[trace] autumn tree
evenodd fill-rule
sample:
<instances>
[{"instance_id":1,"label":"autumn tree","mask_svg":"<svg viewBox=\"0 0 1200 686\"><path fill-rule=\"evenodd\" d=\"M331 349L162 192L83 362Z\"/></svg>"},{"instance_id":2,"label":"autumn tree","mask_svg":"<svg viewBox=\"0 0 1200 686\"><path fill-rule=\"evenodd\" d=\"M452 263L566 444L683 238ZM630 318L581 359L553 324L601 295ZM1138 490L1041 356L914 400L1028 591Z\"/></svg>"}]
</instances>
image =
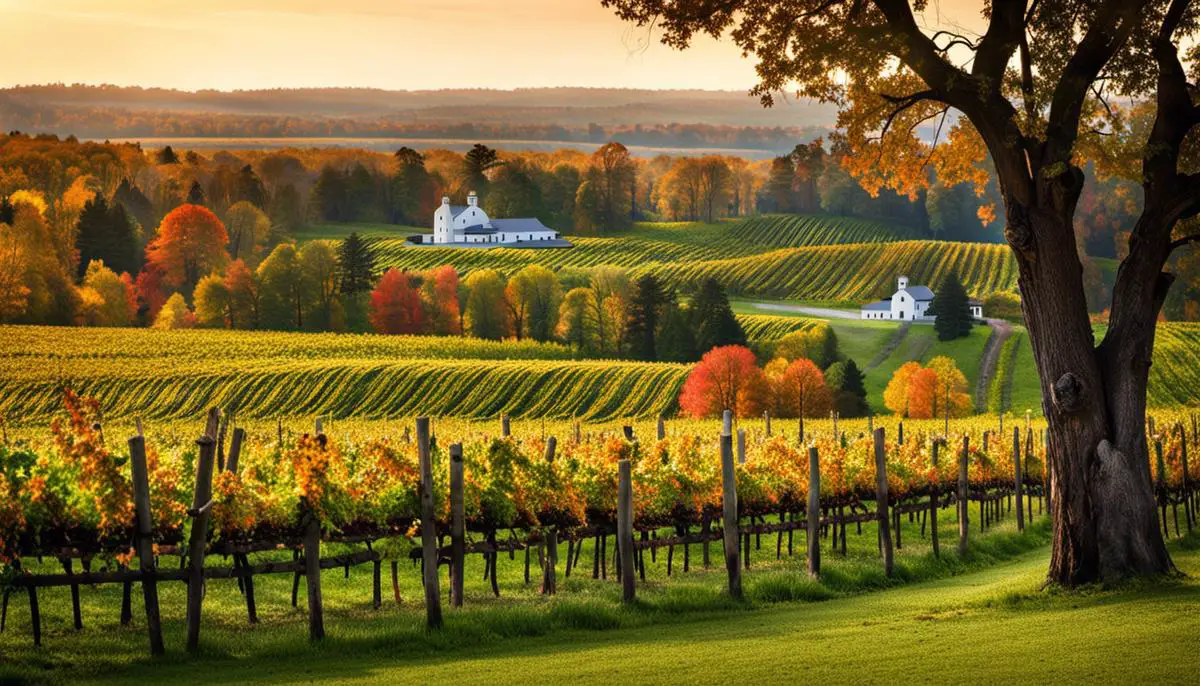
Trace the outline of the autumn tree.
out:
<instances>
[{"instance_id":1,"label":"autumn tree","mask_svg":"<svg viewBox=\"0 0 1200 686\"><path fill-rule=\"evenodd\" d=\"M369 321L377 333L399 335L410 335L423 333L424 315L419 292L413 287L408 274L396 269L390 269L381 277L371 296Z\"/></svg>"},{"instance_id":2,"label":"autumn tree","mask_svg":"<svg viewBox=\"0 0 1200 686\"><path fill-rule=\"evenodd\" d=\"M228 287L221 275L213 273L204 277L198 282L194 293L195 313L196 323L201 326L210 327L221 327L236 328L236 319L234 315L232 296Z\"/></svg>"},{"instance_id":3,"label":"autumn tree","mask_svg":"<svg viewBox=\"0 0 1200 686\"><path fill-rule=\"evenodd\" d=\"M596 299L596 292L590 287L576 287L566 293L560 306L558 336L566 343L574 348L581 355L594 354L598 349L598 317L599 309Z\"/></svg>"},{"instance_id":4,"label":"autumn tree","mask_svg":"<svg viewBox=\"0 0 1200 686\"><path fill-rule=\"evenodd\" d=\"M257 275L241 260L236 260L227 267L224 278L224 284L229 295L230 323L233 328L257 329L260 325L261 296Z\"/></svg>"},{"instance_id":5,"label":"autumn tree","mask_svg":"<svg viewBox=\"0 0 1200 686\"><path fill-rule=\"evenodd\" d=\"M137 312L137 306L132 281L128 273L118 274L106 266L102 260L93 260L89 265L83 280L82 287L91 291L96 297L93 308L84 315L86 325L95 326L126 327L132 325Z\"/></svg>"},{"instance_id":6,"label":"autumn tree","mask_svg":"<svg viewBox=\"0 0 1200 686\"><path fill-rule=\"evenodd\" d=\"M171 211L162 221L156 238L147 247L147 262L163 272L163 282L170 287L180 288L190 293L202 275L222 268L230 259L224 248L229 241L225 226L210 210L197 205L185 204Z\"/></svg>"},{"instance_id":7,"label":"autumn tree","mask_svg":"<svg viewBox=\"0 0 1200 686\"><path fill-rule=\"evenodd\" d=\"M900 366L893 374L884 392L883 398L885 407L900 417L910 417L910 386L913 376L922 369L921 363L914 361L909 361Z\"/></svg>"},{"instance_id":8,"label":"autumn tree","mask_svg":"<svg viewBox=\"0 0 1200 686\"><path fill-rule=\"evenodd\" d=\"M256 271L261 306L262 322L266 328L292 330L303 329L310 296L295 246L289 242L277 246L259 266Z\"/></svg>"},{"instance_id":9,"label":"autumn tree","mask_svg":"<svg viewBox=\"0 0 1200 686\"><path fill-rule=\"evenodd\" d=\"M444 265L425 273L420 292L425 309L428 332L439 335L461 335L461 318L459 308L459 293L460 283L457 271L450 265Z\"/></svg>"},{"instance_id":10,"label":"autumn tree","mask_svg":"<svg viewBox=\"0 0 1200 686\"><path fill-rule=\"evenodd\" d=\"M337 256L334 248L324 241L311 241L303 245L297 254L298 264L301 274L302 288L308 298L311 311L307 319L309 328L317 330L329 331L342 329L344 323L342 306L337 296L338 290L338 267Z\"/></svg>"},{"instance_id":11,"label":"autumn tree","mask_svg":"<svg viewBox=\"0 0 1200 686\"><path fill-rule=\"evenodd\" d=\"M811 360L821 369L825 369L838 360L838 339L832 327L822 322L808 329L789 333L775 343L774 354L790 361L804 358Z\"/></svg>"},{"instance_id":12,"label":"autumn tree","mask_svg":"<svg viewBox=\"0 0 1200 686\"><path fill-rule=\"evenodd\" d=\"M754 353L743 346L726 346L713 349L706 353L689 374L682 388L679 400L680 409L694 417L708 417L719 416L726 408L743 417L754 416L761 411L760 397L761 387L765 382L762 370L758 368Z\"/></svg>"},{"instance_id":13,"label":"autumn tree","mask_svg":"<svg viewBox=\"0 0 1200 686\"><path fill-rule=\"evenodd\" d=\"M243 200L235 203L229 207L224 216L227 233L229 237L229 254L233 260L241 259L250 266L256 266L270 240L271 228L270 220L264 212L251 202Z\"/></svg>"},{"instance_id":14,"label":"autumn tree","mask_svg":"<svg viewBox=\"0 0 1200 686\"><path fill-rule=\"evenodd\" d=\"M505 283L495 271L487 269L473 271L466 280L466 285L469 291L466 308L466 323L471 335L480 338L500 340L509 333L508 311L505 299Z\"/></svg>"},{"instance_id":15,"label":"autumn tree","mask_svg":"<svg viewBox=\"0 0 1200 686\"><path fill-rule=\"evenodd\" d=\"M1158 314L1174 279L1164 268L1172 254L1200 240L1200 234L1175 234L1178 224L1200 210L1200 184L1185 146L1200 124L1194 93L1200 73L1192 45L1200 31L1200 5L1190 0L1050 0L983 3L986 30L966 37L956 28L969 22L948 7L927 14L926 3L895 0L700 1L601 0L625 20L658 27L665 43L683 49L697 33L732 38L746 55L758 60L756 93L769 105L775 92L785 89L839 104L843 144L856 153L842 159L871 191L886 187L914 194L930 182L929 168L945 185L967 181L983 187L988 173L979 163L990 156L1004 206L1005 236L1016 259L1025 318L1043 386L1043 409L1049 425L1049 479L1054 492L1054 541L1048 578L1068 586L1172 570L1158 524L1144 429L1147 385ZM1121 122L1108 100L1118 97L1154 102L1154 124L1140 135L1143 204L1114 284L1109 327L1098 346L1090 323L1074 219L1085 176L1080 162ZM925 121L941 122L932 141L915 131Z\"/></svg>"},{"instance_id":16,"label":"autumn tree","mask_svg":"<svg viewBox=\"0 0 1200 686\"><path fill-rule=\"evenodd\" d=\"M183 329L195 327L195 317L181 294L175 292L166 301L155 318L152 328L159 329Z\"/></svg>"},{"instance_id":17,"label":"autumn tree","mask_svg":"<svg viewBox=\"0 0 1200 686\"><path fill-rule=\"evenodd\" d=\"M548 269L537 265L531 265L518 272L510 279L506 288L506 297L515 332L519 340L523 335L539 341L549 340L556 330L559 310L562 299L562 289L555 274Z\"/></svg>"},{"instance_id":18,"label":"autumn tree","mask_svg":"<svg viewBox=\"0 0 1200 686\"><path fill-rule=\"evenodd\" d=\"M632 191L636 178L636 168L628 149L619 142L609 142L600 147L591 155L584 179L577 192L576 205L577 229L592 232L612 232L627 228L632 222Z\"/></svg>"}]
</instances>

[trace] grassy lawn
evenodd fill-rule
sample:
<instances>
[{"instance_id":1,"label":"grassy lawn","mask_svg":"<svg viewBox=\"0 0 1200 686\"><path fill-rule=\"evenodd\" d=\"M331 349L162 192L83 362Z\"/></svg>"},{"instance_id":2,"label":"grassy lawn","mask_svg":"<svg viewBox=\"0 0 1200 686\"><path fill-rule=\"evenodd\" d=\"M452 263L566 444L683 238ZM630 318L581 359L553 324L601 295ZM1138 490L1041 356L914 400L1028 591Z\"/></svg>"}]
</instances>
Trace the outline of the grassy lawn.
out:
<instances>
[{"instance_id":1,"label":"grassy lawn","mask_svg":"<svg viewBox=\"0 0 1200 686\"><path fill-rule=\"evenodd\" d=\"M917 523L904 520L894 579L885 578L877 552L874 524L864 525L861 535L849 525L846 556L829 550L829 540L822 541L823 575L820 584L806 580L804 534L796 532L793 557L787 556L784 536L782 560L775 560L776 536L763 536L745 578L747 602L737 604L726 596L720 543L711 546L711 568L705 571L700 544L690 547L691 572L682 573L684 550L675 550L673 577L667 579L665 548L652 560L646 553L647 581L639 586L639 604L624 609L610 559L608 581L591 579L593 544L589 541L571 578L563 579L566 545L560 550L560 594L552 600L539 595L536 550L530 585L523 582L523 554L499 561L501 598L494 597L482 576L482 557L469 555L465 571L467 604L461 611L444 606L448 624L442 634L425 634L419 569L402 560L399 577L401 604L393 601L387 563L384 567L384 608L371 608L371 566L326 571L322 577L328 639L320 646L309 646L303 585L298 608L290 606L291 575L260 576L255 579L260 625L250 626L235 582L211 580L205 600L201 655L184 655L184 584L168 583L159 586L168 657L157 661L148 659L140 592L134 588L133 626L119 626L120 586L82 588L83 631L72 629L69 589L46 589L39 594L43 618L43 648L32 648L27 603L24 593L12 595L6 631L0 635L0 683L17 680L71 682L84 678L128 681L143 677L157 681L189 682L202 679L214 669L233 682L264 677L283 681L364 674L375 668L441 664L464 655L502 655L530 648L527 638L563 647L562 638L583 633L588 644L647 628L660 636L696 630L685 627L701 621L721 626L783 603L849 598L891 587L976 572L1040 549L1050 538L1045 520L1019 535L1010 517L983 535L973 526L971 551L965 559L953 553L958 527L949 508L940 515L943 557L934 559ZM60 571L56 564L46 560L39 571Z\"/></svg>"},{"instance_id":2,"label":"grassy lawn","mask_svg":"<svg viewBox=\"0 0 1200 686\"><path fill-rule=\"evenodd\" d=\"M1036 417L1041 415L1042 391L1029 337L1026 333L1019 344L1014 364L1010 411L1017 415L1024 415L1027 410L1031 410ZM1017 330L1025 331L1023 327L1017 327Z\"/></svg>"},{"instance_id":3,"label":"grassy lawn","mask_svg":"<svg viewBox=\"0 0 1200 686\"><path fill-rule=\"evenodd\" d=\"M1116 589L1067 592L1040 589L1048 559L1045 521L1021 538L1003 526L977 541L965 563L950 552L943 567L915 549L898 555L898 573L913 582L889 590L875 559L861 548L875 536L849 536L853 547L846 561L825 551L825 578L820 585L803 579L801 557L760 566L747 575L748 602L735 604L721 593L722 572L695 572L642 586L639 605L621 608L615 583L572 579L557 599L547 600L516 590L501 563L505 599L491 600L469 590L467 610L447 611L447 627L439 634L425 634L416 605L369 610L369 589L354 571L347 582L338 571L325 573L328 639L318 646L306 644L302 611L292 610L281 593L265 595L263 624L252 628L238 621L236 588L215 584L206 601L204 649L198 657L183 656L177 617L167 621L168 657L155 662L144 657L143 631L115 627L115 604L99 619L86 603L83 635L61 628L51 633L41 654L30 650L15 608L0 645L12 670L0 661L0 677L63 681L189 683L219 678L224 683L323 681L333 683L372 681L429 683L448 679L463 683L530 681L612 682L614 672L639 683L770 683L785 678L838 683L886 683L986 681L1009 678L1046 682L1187 682L1192 657L1200 644L1193 617L1200 604L1200 535L1171 543L1172 556L1187 577ZM366 592L355 607L345 599L349 585ZM165 599L164 608L174 607L174 592ZM85 599L102 592L84 589Z\"/></svg>"}]
</instances>

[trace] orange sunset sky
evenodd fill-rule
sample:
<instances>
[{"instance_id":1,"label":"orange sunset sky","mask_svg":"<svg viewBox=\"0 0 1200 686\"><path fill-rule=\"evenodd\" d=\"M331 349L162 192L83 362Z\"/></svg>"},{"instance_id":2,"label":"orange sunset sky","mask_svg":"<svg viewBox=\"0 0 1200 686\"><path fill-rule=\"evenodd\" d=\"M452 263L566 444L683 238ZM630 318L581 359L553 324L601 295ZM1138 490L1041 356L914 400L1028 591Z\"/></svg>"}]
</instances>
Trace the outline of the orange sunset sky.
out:
<instances>
[{"instance_id":1,"label":"orange sunset sky","mask_svg":"<svg viewBox=\"0 0 1200 686\"><path fill-rule=\"evenodd\" d=\"M702 38L687 52L674 52L652 38L647 49L638 49L650 37L645 30L626 26L596 0L153 0L0 0L0 86L53 82L229 89L319 86L363 86L396 89L455 87L507 88L560 85L647 88L745 89L754 84L753 65L731 43ZM978 14L957 12L956 19L976 25ZM957 3L944 1L931 3L933 14Z\"/></svg>"}]
</instances>

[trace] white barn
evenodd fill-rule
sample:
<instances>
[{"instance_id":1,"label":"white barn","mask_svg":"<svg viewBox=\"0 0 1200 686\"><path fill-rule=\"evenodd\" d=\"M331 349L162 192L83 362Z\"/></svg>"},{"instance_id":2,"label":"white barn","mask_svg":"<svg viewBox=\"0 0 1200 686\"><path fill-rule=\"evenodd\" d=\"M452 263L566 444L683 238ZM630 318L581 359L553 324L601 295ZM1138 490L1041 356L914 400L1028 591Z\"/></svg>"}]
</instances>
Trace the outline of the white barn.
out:
<instances>
[{"instance_id":1,"label":"white barn","mask_svg":"<svg viewBox=\"0 0 1200 686\"><path fill-rule=\"evenodd\" d=\"M477 194L473 191L468 194L468 205L451 205L449 197L443 197L441 204L434 214L432 238L424 235L411 237L409 241L421 245L437 245L443 247L500 247L545 248L573 247L558 232L545 226L536 218L493 219L479 206Z\"/></svg>"},{"instance_id":2,"label":"white barn","mask_svg":"<svg viewBox=\"0 0 1200 686\"><path fill-rule=\"evenodd\" d=\"M925 285L910 285L907 275L898 278L897 291L889 298L864 305L860 311L860 319L867 320L934 321L935 317L928 315L927 311L934 299L934 292ZM983 319L982 304L975 300L969 300L971 315L977 319Z\"/></svg>"}]
</instances>

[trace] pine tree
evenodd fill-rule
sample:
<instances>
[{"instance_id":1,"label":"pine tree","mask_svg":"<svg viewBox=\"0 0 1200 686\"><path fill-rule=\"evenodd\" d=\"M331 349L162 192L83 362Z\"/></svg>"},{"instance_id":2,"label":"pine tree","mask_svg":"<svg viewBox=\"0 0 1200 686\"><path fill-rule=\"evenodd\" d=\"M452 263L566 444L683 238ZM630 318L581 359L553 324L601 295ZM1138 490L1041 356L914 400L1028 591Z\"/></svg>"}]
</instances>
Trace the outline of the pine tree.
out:
<instances>
[{"instance_id":1,"label":"pine tree","mask_svg":"<svg viewBox=\"0 0 1200 686\"><path fill-rule=\"evenodd\" d=\"M199 182L200 181L193 181L188 193L186 201L187 204L206 206L206 199L205 194Z\"/></svg>"},{"instance_id":2,"label":"pine tree","mask_svg":"<svg viewBox=\"0 0 1200 686\"><path fill-rule=\"evenodd\" d=\"M746 345L746 336L730 305L723 286L716 280L710 278L704 282L691 307L692 323L695 332L696 350L701 354L715 347L727 345Z\"/></svg>"},{"instance_id":3,"label":"pine tree","mask_svg":"<svg viewBox=\"0 0 1200 686\"><path fill-rule=\"evenodd\" d=\"M693 362L699 359L696 349L695 336L689 316L672 297L664 308L657 344L659 360L670 362Z\"/></svg>"},{"instance_id":4,"label":"pine tree","mask_svg":"<svg viewBox=\"0 0 1200 686\"><path fill-rule=\"evenodd\" d=\"M868 408L863 374L855 362L851 358L831 365L825 374L826 383L833 395L835 410L843 417L859 417L866 414Z\"/></svg>"},{"instance_id":5,"label":"pine tree","mask_svg":"<svg viewBox=\"0 0 1200 686\"><path fill-rule=\"evenodd\" d=\"M373 288L376 280L375 265L375 259L373 254L357 232L351 234L342 243L339 249L338 259L339 267L339 289L341 293L350 295L368 292Z\"/></svg>"},{"instance_id":6,"label":"pine tree","mask_svg":"<svg viewBox=\"0 0 1200 686\"><path fill-rule=\"evenodd\" d=\"M158 164L162 165L175 164L179 163L178 155L173 151L172 147L168 145L159 151L156 157Z\"/></svg>"},{"instance_id":7,"label":"pine tree","mask_svg":"<svg viewBox=\"0 0 1200 686\"><path fill-rule=\"evenodd\" d=\"M81 279L85 273L92 260L102 260L113 272L135 274L138 270L138 247L132 224L123 206L119 204L110 206L103 196L98 194L84 204L77 224L76 239L76 249L79 255L78 274Z\"/></svg>"},{"instance_id":8,"label":"pine tree","mask_svg":"<svg viewBox=\"0 0 1200 686\"><path fill-rule=\"evenodd\" d=\"M629 354L634 358L649 361L657 360L656 335L662 306L666 300L658 280L652 275L645 275L638 280L634 296L630 302L626 327L626 338Z\"/></svg>"},{"instance_id":9,"label":"pine tree","mask_svg":"<svg viewBox=\"0 0 1200 686\"><path fill-rule=\"evenodd\" d=\"M951 271L946 277L927 313L936 317L934 327L940 340L947 341L968 336L975 323L970 310L969 298L956 272Z\"/></svg>"},{"instance_id":10,"label":"pine tree","mask_svg":"<svg viewBox=\"0 0 1200 686\"><path fill-rule=\"evenodd\" d=\"M157 222L155 217L153 204L150 200L129 178L125 178L117 188L112 198L112 203L121 205L130 216L144 229L152 229Z\"/></svg>"}]
</instances>

